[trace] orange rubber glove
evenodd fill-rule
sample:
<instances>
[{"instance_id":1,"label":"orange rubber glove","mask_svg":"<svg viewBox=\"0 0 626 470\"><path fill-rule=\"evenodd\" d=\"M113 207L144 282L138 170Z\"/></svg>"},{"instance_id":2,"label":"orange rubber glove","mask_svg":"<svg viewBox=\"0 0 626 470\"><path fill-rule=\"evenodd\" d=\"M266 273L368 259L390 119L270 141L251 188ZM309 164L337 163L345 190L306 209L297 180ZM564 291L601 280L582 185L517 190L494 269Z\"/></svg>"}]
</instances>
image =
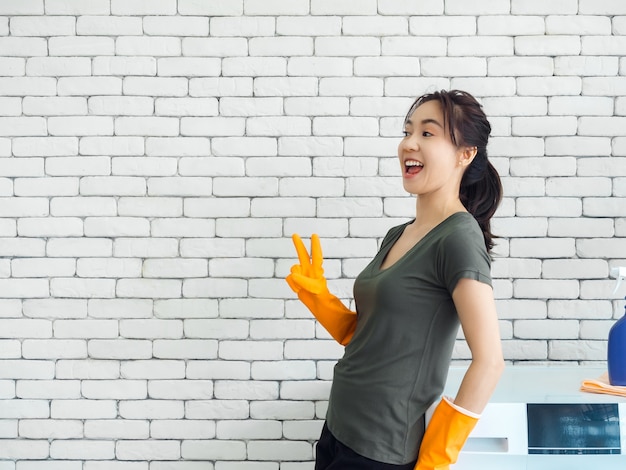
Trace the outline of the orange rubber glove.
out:
<instances>
[{"instance_id":1,"label":"orange rubber glove","mask_svg":"<svg viewBox=\"0 0 626 470\"><path fill-rule=\"evenodd\" d=\"M327 287L326 279L324 278L322 265L323 259L319 237L314 233L311 238L311 257L309 254L300 237L296 233L292 237L300 263L292 266L291 273L286 277L286 281L299 298L309 309L315 317L337 342L345 346L349 343L356 327L356 313L350 310L335 296L330 293Z\"/></svg>"},{"instance_id":2,"label":"orange rubber glove","mask_svg":"<svg viewBox=\"0 0 626 470\"><path fill-rule=\"evenodd\" d=\"M479 416L454 404L444 397L436 408L432 417L426 429L421 445L417 463L413 470L448 470L450 465L456 462L460 451L479 418Z\"/></svg>"}]
</instances>

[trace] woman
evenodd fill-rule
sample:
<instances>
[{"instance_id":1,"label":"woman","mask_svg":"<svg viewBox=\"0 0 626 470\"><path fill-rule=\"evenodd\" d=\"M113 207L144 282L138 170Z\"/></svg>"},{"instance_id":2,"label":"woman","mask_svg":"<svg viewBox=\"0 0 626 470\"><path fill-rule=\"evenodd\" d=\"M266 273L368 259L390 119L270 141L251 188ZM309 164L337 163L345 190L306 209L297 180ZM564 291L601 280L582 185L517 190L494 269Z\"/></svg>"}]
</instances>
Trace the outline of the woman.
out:
<instances>
[{"instance_id":1,"label":"woman","mask_svg":"<svg viewBox=\"0 0 626 470\"><path fill-rule=\"evenodd\" d=\"M487 403L504 368L495 303L491 285L489 252L494 245L489 223L501 199L502 189L498 174L487 158L486 148L491 127L479 103L469 93L453 90L422 95L411 106L404 123L404 136L397 149L405 190L416 196L416 211L414 220L388 230L377 255L356 279L354 287L356 313L349 310L327 289L322 267L322 255L318 237L313 235L311 242L311 258L297 234L293 237L300 263L293 268L286 281L335 339L346 346L343 358L336 364L326 420L316 451L316 470L333 469L445 469L456 460L459 451ZM424 413L441 396L460 322L473 357L454 400L445 397L439 402L426 430Z\"/></svg>"}]
</instances>

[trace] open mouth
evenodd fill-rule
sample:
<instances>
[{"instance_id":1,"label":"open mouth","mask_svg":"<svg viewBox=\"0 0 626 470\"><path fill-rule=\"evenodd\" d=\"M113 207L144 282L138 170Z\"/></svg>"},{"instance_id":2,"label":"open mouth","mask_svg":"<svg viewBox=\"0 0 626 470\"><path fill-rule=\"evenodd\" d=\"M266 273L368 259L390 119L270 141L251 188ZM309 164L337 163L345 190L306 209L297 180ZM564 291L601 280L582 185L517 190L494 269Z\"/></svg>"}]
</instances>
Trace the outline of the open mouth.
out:
<instances>
[{"instance_id":1,"label":"open mouth","mask_svg":"<svg viewBox=\"0 0 626 470\"><path fill-rule=\"evenodd\" d=\"M418 173L422 170L423 166L424 165L420 162L415 160L408 160L404 162L404 164L405 174L410 175L414 175Z\"/></svg>"}]
</instances>

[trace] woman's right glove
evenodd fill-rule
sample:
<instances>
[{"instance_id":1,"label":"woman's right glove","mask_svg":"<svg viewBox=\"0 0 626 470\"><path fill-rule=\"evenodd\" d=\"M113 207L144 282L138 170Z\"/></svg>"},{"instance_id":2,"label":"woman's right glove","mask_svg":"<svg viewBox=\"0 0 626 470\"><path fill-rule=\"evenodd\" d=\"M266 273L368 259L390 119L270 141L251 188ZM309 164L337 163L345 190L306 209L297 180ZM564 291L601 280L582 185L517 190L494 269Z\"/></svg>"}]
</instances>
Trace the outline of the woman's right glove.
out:
<instances>
[{"instance_id":1,"label":"woman's right glove","mask_svg":"<svg viewBox=\"0 0 626 470\"><path fill-rule=\"evenodd\" d=\"M286 277L286 281L299 298L309 309L320 323L331 335L337 341L344 346L348 344L354 333L356 326L356 313L350 310L335 296L329 292L322 268L323 257L319 237L314 233L311 238L311 257L309 254L300 237L296 233L292 237L300 263L292 266L290 274Z\"/></svg>"}]
</instances>

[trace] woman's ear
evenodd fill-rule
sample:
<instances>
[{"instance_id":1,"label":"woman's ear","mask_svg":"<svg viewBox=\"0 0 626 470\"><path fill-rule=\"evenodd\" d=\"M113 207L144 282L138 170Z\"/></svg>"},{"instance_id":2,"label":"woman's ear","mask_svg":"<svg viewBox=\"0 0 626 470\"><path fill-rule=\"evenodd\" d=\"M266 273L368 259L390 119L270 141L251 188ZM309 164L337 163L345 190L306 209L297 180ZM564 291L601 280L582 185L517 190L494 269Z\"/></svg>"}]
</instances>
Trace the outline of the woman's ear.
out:
<instances>
[{"instance_id":1,"label":"woman's ear","mask_svg":"<svg viewBox=\"0 0 626 470\"><path fill-rule=\"evenodd\" d=\"M477 147L463 147L459 160L459 165L466 167L470 165L477 154Z\"/></svg>"}]
</instances>

